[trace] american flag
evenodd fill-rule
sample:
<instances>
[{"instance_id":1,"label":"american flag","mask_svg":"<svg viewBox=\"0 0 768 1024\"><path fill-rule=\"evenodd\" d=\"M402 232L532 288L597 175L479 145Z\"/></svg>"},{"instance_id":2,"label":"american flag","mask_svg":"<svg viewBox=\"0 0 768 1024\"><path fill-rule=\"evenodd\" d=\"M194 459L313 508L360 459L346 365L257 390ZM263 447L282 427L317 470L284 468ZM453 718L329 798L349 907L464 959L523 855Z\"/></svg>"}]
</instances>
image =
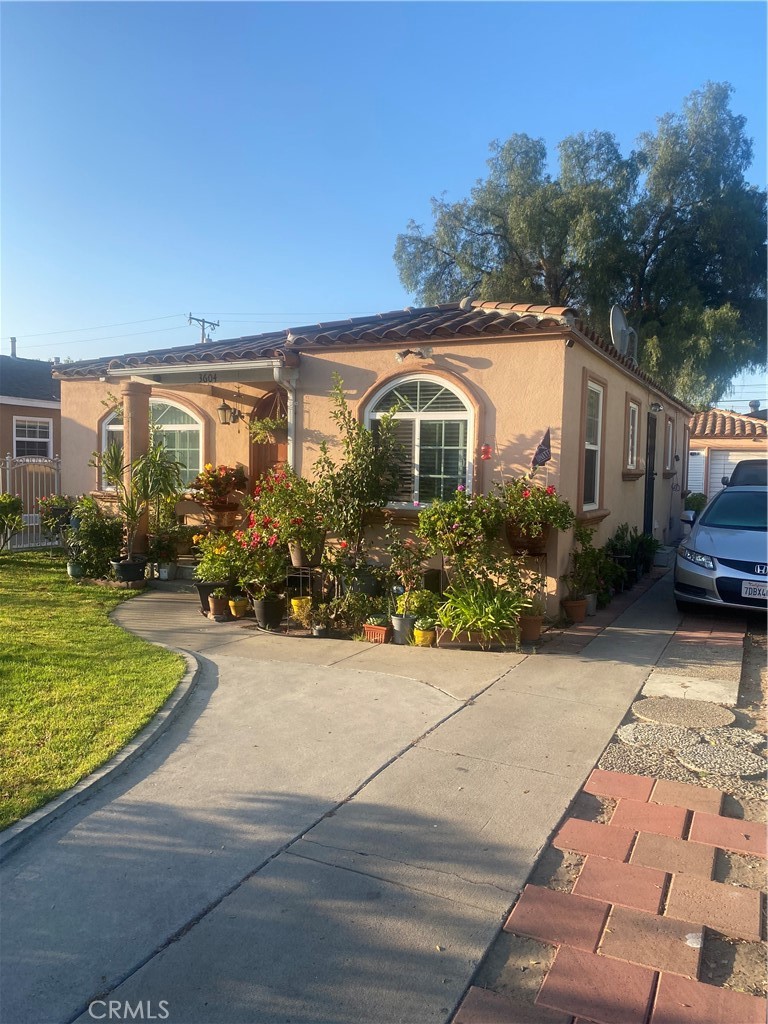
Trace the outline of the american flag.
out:
<instances>
[{"instance_id":1,"label":"american flag","mask_svg":"<svg viewBox=\"0 0 768 1024\"><path fill-rule=\"evenodd\" d=\"M551 459L551 444L550 429L549 426L537 448L532 460L532 467L534 468L543 465Z\"/></svg>"}]
</instances>

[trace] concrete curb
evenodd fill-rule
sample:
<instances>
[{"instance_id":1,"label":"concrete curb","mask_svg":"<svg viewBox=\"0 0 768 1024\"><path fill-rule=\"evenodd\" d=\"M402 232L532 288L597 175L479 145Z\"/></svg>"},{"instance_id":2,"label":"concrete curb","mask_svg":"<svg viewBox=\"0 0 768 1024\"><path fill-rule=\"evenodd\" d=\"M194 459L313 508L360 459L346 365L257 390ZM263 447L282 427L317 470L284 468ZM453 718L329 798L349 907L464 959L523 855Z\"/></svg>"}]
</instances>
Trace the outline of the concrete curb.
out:
<instances>
[{"instance_id":1,"label":"concrete curb","mask_svg":"<svg viewBox=\"0 0 768 1024\"><path fill-rule=\"evenodd\" d=\"M68 790L0 833L0 863L52 822L61 817L70 809L84 802L110 782L114 776L125 770L152 745L177 717L188 701L197 683L200 671L200 663L192 653L163 644L156 644L183 656L188 666L182 678L166 702L147 725L124 747L107 762Z\"/></svg>"}]
</instances>

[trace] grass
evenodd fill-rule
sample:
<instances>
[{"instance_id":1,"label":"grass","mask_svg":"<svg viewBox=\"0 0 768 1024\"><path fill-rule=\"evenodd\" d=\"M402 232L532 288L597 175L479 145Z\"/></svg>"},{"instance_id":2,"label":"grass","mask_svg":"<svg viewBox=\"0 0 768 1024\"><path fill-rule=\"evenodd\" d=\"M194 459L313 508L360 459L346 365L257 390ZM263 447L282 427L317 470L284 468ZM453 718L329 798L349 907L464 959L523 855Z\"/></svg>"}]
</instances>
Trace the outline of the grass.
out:
<instances>
[{"instance_id":1,"label":"grass","mask_svg":"<svg viewBox=\"0 0 768 1024\"><path fill-rule=\"evenodd\" d=\"M0 798L0 828L6 827L69 788L115 754L154 716L182 677L186 665L180 656L153 646L110 623L107 613L134 593L67 579L64 557L45 552L0 553Z\"/></svg>"}]
</instances>

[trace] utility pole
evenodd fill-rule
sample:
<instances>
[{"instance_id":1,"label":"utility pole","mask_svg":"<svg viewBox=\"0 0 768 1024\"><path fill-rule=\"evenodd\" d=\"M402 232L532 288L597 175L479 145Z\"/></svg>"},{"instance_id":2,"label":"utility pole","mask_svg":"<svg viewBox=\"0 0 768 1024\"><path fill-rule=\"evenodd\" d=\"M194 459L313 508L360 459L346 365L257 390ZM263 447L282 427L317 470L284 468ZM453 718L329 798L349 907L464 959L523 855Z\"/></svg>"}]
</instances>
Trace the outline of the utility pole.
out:
<instances>
[{"instance_id":1,"label":"utility pole","mask_svg":"<svg viewBox=\"0 0 768 1024\"><path fill-rule=\"evenodd\" d=\"M200 344L205 344L211 340L210 337L206 337L206 326L212 330L220 326L219 322L208 321L202 318L193 317L191 312L188 317L188 322L190 326L194 322L199 324L201 328L201 333Z\"/></svg>"}]
</instances>

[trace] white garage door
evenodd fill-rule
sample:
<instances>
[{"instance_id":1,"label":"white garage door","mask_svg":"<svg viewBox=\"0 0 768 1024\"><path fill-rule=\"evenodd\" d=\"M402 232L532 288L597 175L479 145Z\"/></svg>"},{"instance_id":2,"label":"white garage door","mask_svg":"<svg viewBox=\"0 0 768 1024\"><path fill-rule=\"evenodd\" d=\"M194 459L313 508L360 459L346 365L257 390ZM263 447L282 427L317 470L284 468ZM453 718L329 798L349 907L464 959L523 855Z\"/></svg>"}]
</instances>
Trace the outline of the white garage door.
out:
<instances>
[{"instance_id":1,"label":"white garage door","mask_svg":"<svg viewBox=\"0 0 768 1024\"><path fill-rule=\"evenodd\" d=\"M723 488L722 479L723 475L729 477L738 462L767 457L764 450L755 451L754 453L721 451L710 450L709 461L709 478L707 495L710 499Z\"/></svg>"},{"instance_id":2,"label":"white garage door","mask_svg":"<svg viewBox=\"0 0 768 1024\"><path fill-rule=\"evenodd\" d=\"M690 451L688 465L688 490L694 493L705 493L704 473L705 457L703 451Z\"/></svg>"}]
</instances>

